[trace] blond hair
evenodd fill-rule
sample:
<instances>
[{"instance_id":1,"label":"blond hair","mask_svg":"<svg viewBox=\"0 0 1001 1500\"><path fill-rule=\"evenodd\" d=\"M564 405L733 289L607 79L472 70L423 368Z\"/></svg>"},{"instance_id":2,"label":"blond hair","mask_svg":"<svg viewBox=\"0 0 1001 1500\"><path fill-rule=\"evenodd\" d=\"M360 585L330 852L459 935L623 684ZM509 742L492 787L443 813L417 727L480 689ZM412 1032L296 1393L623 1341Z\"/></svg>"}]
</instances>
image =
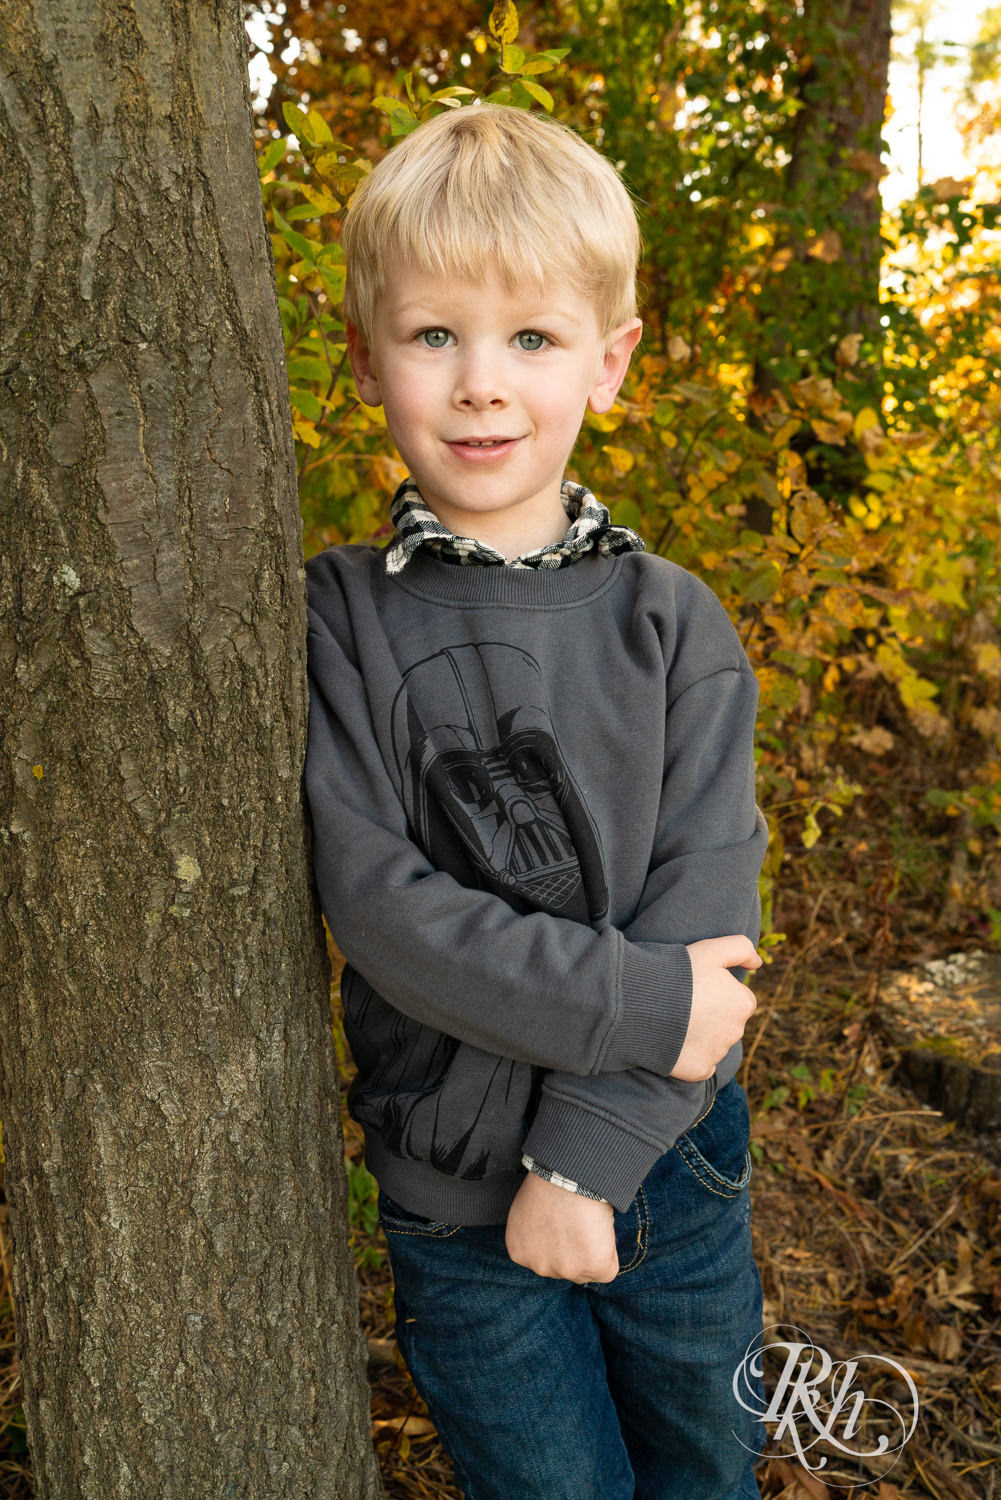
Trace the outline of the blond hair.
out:
<instances>
[{"instance_id":1,"label":"blond hair","mask_svg":"<svg viewBox=\"0 0 1001 1500\"><path fill-rule=\"evenodd\" d=\"M635 269L641 243L632 200L612 165L571 130L556 122L507 105L476 105L445 113L425 122L386 154L359 186L351 200L342 233L347 269L344 313L370 343L386 257L393 254L423 273L480 282L496 264L510 291L530 282L542 293L553 277L565 281L593 302L603 337L636 314Z\"/></svg>"}]
</instances>

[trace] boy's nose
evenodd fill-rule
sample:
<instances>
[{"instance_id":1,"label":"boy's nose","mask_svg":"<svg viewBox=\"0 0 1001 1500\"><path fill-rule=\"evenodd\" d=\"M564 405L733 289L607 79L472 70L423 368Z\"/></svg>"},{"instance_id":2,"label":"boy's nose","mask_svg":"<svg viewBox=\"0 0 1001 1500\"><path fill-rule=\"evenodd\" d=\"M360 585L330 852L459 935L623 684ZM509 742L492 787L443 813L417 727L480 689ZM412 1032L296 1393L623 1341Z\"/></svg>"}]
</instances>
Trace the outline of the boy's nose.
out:
<instances>
[{"instance_id":1,"label":"boy's nose","mask_svg":"<svg viewBox=\"0 0 1001 1500\"><path fill-rule=\"evenodd\" d=\"M457 405L466 410L483 410L506 405L506 397L502 378L493 361L482 359L468 359L463 365L459 373L454 392L454 399Z\"/></svg>"}]
</instances>

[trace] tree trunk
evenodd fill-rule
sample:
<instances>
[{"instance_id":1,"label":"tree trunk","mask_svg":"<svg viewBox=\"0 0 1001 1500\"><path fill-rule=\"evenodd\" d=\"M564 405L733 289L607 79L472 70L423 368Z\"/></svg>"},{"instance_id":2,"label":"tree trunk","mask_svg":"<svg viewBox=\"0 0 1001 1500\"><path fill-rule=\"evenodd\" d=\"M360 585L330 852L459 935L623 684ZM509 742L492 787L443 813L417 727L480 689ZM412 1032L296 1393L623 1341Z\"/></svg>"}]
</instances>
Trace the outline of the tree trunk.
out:
<instances>
[{"instance_id":1,"label":"tree trunk","mask_svg":"<svg viewBox=\"0 0 1001 1500\"><path fill-rule=\"evenodd\" d=\"M255 163L240 0L0 0L0 440L3 759L0 769L0 930L3 954L0 1101L15 1257L14 1294L30 1448L40 1498L168 1500L377 1496L355 1283L349 1255L325 948L312 887L300 790L306 718L304 581L289 406L273 270Z\"/></svg>"},{"instance_id":2,"label":"tree trunk","mask_svg":"<svg viewBox=\"0 0 1001 1500\"><path fill-rule=\"evenodd\" d=\"M884 120L891 38L891 0L839 0L833 5L814 0L803 11L802 68L795 93L800 106L793 125L784 204L791 224L773 264L773 272L757 306L769 355L799 362L796 342L806 340L808 358L834 357L834 347L846 334L861 333L878 347L882 340L879 297L881 253L880 226L881 129ZM882 394L879 360L857 366L852 375L868 387L867 397L879 410ZM767 392L775 384L765 355L756 363L755 388Z\"/></svg>"}]
</instances>

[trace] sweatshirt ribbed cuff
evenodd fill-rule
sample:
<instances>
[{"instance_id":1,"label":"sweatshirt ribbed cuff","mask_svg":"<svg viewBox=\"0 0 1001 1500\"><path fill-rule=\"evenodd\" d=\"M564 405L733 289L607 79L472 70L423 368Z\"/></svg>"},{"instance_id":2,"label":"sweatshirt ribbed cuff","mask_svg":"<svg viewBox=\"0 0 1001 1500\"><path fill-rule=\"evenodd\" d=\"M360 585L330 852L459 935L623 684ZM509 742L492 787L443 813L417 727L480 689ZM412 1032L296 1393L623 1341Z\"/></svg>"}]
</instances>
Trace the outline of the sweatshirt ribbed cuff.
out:
<instances>
[{"instance_id":1,"label":"sweatshirt ribbed cuff","mask_svg":"<svg viewBox=\"0 0 1001 1500\"><path fill-rule=\"evenodd\" d=\"M574 1100L543 1092L536 1115L523 1145L524 1153L555 1165L561 1174L582 1182L621 1212L629 1208L644 1178L662 1154L701 1115L716 1089L714 1078L694 1085L676 1101L677 1118L671 1121L665 1117L661 1122L666 1141L655 1141L636 1134L624 1124L590 1110Z\"/></svg>"},{"instance_id":2,"label":"sweatshirt ribbed cuff","mask_svg":"<svg viewBox=\"0 0 1001 1500\"><path fill-rule=\"evenodd\" d=\"M622 1011L610 1045L597 1071L610 1072L640 1065L664 1077L669 1076L683 1047L690 1019L693 981L691 964L687 949L683 944L665 945L641 942L628 944L625 949L621 974Z\"/></svg>"}]
</instances>

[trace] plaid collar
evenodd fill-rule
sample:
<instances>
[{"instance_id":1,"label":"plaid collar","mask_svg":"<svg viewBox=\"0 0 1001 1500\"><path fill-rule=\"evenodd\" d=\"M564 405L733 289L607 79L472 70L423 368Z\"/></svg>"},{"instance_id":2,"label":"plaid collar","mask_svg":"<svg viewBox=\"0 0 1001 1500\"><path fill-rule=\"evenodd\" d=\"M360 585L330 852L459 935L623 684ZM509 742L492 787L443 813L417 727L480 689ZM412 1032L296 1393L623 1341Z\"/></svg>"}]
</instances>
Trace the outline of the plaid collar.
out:
<instances>
[{"instance_id":1,"label":"plaid collar","mask_svg":"<svg viewBox=\"0 0 1001 1500\"><path fill-rule=\"evenodd\" d=\"M443 562L465 565L505 565L513 567L556 569L568 566L595 547L603 556L613 556L621 552L644 550L645 544L632 529L611 524L608 509L584 486L565 479L561 486L561 500L571 524L561 542L547 545L507 562L502 554L475 539L457 536L446 528L426 505L414 480L410 477L399 486L391 506L391 516L397 534L386 550L386 572L398 574L417 550L427 544Z\"/></svg>"}]
</instances>

